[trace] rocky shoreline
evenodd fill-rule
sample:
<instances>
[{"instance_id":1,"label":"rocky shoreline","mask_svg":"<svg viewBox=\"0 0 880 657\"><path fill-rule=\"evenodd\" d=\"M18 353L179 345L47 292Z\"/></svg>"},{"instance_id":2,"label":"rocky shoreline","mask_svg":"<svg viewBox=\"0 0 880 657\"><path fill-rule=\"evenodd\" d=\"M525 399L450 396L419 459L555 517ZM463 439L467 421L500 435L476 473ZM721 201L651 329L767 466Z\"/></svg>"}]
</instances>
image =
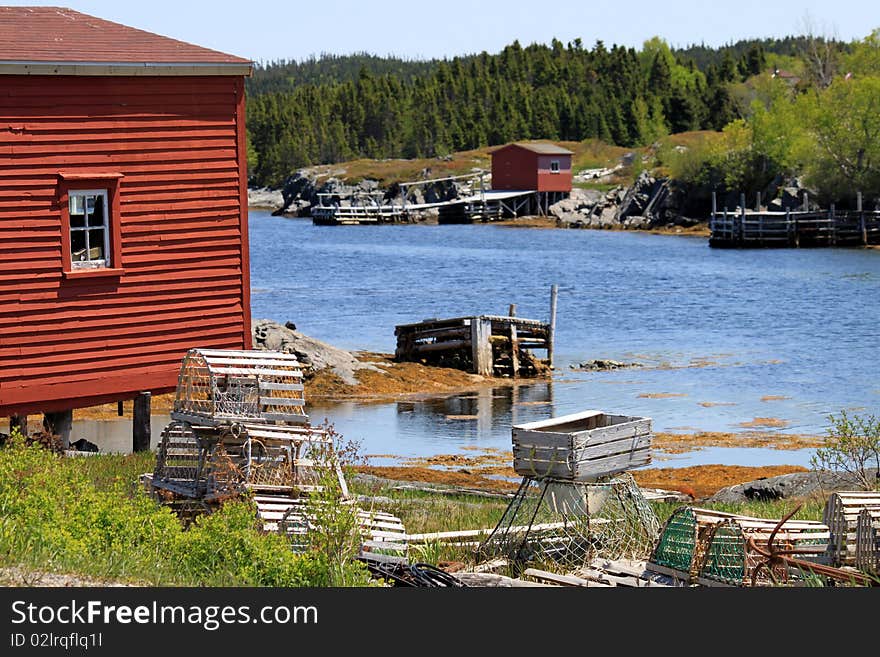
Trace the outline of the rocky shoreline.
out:
<instances>
[{"instance_id":1,"label":"rocky shoreline","mask_svg":"<svg viewBox=\"0 0 880 657\"><path fill-rule=\"evenodd\" d=\"M689 203L688 192L674 185L668 178L656 177L644 170L630 186L618 184L607 191L586 187L575 186L568 197L550 206L548 218L557 227L635 230L688 229L705 223L704 213ZM400 186L395 183L383 189L377 180L366 179L350 185L336 176L325 177L310 169L302 169L291 175L280 189L252 188L248 190L249 207L267 210L276 216L295 217L310 217L312 207L321 203L352 202L345 199L355 199L357 203L403 204L403 194ZM442 180L423 187L413 187L407 193L407 204L433 203L458 199L471 194L473 180ZM596 171L590 178L590 185L601 185L615 179L616 169ZM410 220L415 223L435 223L437 216L436 208L410 214ZM583 175L575 177L584 184Z\"/></svg>"}]
</instances>

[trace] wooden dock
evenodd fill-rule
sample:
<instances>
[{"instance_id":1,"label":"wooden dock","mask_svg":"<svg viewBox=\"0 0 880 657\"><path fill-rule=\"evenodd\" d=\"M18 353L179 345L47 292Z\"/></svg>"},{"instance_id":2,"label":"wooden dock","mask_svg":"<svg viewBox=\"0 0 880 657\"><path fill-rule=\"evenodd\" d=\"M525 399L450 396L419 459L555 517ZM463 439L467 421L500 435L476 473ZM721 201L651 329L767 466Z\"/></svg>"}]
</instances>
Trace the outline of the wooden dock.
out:
<instances>
[{"instance_id":1,"label":"wooden dock","mask_svg":"<svg viewBox=\"0 0 880 657\"><path fill-rule=\"evenodd\" d=\"M709 224L711 235L708 244L713 247L730 248L791 248L847 246L863 246L880 244L880 211L866 211L861 209L860 199L855 211L837 211L833 203L828 210L801 210L769 211L765 209L746 210L743 197L740 207L734 211L712 212ZM761 208L759 199L756 207Z\"/></svg>"},{"instance_id":2,"label":"wooden dock","mask_svg":"<svg viewBox=\"0 0 880 657\"><path fill-rule=\"evenodd\" d=\"M538 192L534 190L486 190L483 181L484 171L472 174L400 183L401 197L389 202L381 192L360 192L345 196L327 192L317 194L318 203L311 208L311 214L314 225L325 225L411 223L425 210L437 210L439 224L466 224L495 221L508 217L517 217L535 214L543 216L549 212L549 206L568 195L561 192ZM410 198L413 189L460 179L470 179L472 189L470 195L443 201L413 203Z\"/></svg>"},{"instance_id":3,"label":"wooden dock","mask_svg":"<svg viewBox=\"0 0 880 657\"><path fill-rule=\"evenodd\" d=\"M480 315L473 317L462 317L446 319L429 319L421 322L395 326L397 345L395 356L398 361L423 362L434 365L452 367L487 376L536 377L552 367L553 341L553 323L511 316ZM548 352L545 359L538 358L531 352L536 349Z\"/></svg>"}]
</instances>

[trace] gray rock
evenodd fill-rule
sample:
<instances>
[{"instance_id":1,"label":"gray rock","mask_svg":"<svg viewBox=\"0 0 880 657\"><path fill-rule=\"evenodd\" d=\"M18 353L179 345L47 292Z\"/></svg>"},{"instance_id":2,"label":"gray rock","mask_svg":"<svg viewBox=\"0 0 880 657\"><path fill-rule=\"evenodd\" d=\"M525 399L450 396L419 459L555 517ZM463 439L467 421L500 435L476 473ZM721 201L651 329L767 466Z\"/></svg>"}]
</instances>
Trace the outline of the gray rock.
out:
<instances>
[{"instance_id":1,"label":"gray rock","mask_svg":"<svg viewBox=\"0 0 880 657\"><path fill-rule=\"evenodd\" d=\"M594 359L596 360L586 361L577 365L570 365L571 369L586 371L599 371L614 370L623 368L642 367L642 363L634 362L629 363L608 359Z\"/></svg>"},{"instance_id":2,"label":"gray rock","mask_svg":"<svg viewBox=\"0 0 880 657\"><path fill-rule=\"evenodd\" d=\"M606 206L601 211L601 213L598 218L597 224L602 227L609 227L613 226L617 223L618 213L617 207L613 206Z\"/></svg>"},{"instance_id":3,"label":"gray rock","mask_svg":"<svg viewBox=\"0 0 880 657\"><path fill-rule=\"evenodd\" d=\"M561 226L573 228L579 228L588 226L590 222L590 215L578 212L569 212L557 215L557 224Z\"/></svg>"},{"instance_id":4,"label":"gray rock","mask_svg":"<svg viewBox=\"0 0 880 657\"><path fill-rule=\"evenodd\" d=\"M285 201L281 189L259 188L248 188L248 206L253 208L266 209L274 211L284 207Z\"/></svg>"},{"instance_id":5,"label":"gray rock","mask_svg":"<svg viewBox=\"0 0 880 657\"><path fill-rule=\"evenodd\" d=\"M295 354L309 375L324 369L329 368L350 386L358 383L355 372L361 369L381 370L375 366L358 361L352 353L332 346L268 319L262 319L253 321L253 345L255 349Z\"/></svg>"},{"instance_id":6,"label":"gray rock","mask_svg":"<svg viewBox=\"0 0 880 657\"><path fill-rule=\"evenodd\" d=\"M315 199L316 187L316 178L304 170L296 172L287 178L282 189L283 204L280 210L281 213L287 212L288 208L296 204L297 210L301 209L301 203L311 205Z\"/></svg>"},{"instance_id":7,"label":"gray rock","mask_svg":"<svg viewBox=\"0 0 880 657\"><path fill-rule=\"evenodd\" d=\"M854 477L845 473L822 471L794 473L756 480L721 489L707 500L711 502L738 503L754 500L762 501L782 499L803 498L826 495L836 490L858 490L859 487Z\"/></svg>"},{"instance_id":8,"label":"gray rock","mask_svg":"<svg viewBox=\"0 0 880 657\"><path fill-rule=\"evenodd\" d=\"M564 215L569 214L576 213L582 205L577 200L569 198L568 199L564 199L554 204L549 207L549 213L559 219L561 219Z\"/></svg>"}]
</instances>

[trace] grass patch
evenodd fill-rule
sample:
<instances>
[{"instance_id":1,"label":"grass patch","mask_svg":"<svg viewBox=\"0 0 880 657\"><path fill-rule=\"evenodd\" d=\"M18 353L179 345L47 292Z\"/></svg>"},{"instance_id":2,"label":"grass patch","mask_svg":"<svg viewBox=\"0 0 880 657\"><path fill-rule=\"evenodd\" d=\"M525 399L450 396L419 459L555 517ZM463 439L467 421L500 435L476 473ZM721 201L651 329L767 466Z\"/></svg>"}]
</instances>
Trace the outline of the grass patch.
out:
<instances>
[{"instance_id":1,"label":"grass patch","mask_svg":"<svg viewBox=\"0 0 880 657\"><path fill-rule=\"evenodd\" d=\"M101 581L115 581L150 586L300 586L369 585L370 581L365 567L348 555L344 560L329 552L354 549L340 534L327 533L324 542L304 553L294 553L285 537L259 531L254 504L247 500L228 502L218 511L201 517L186 529L171 511L153 501L137 483L138 475L153 469L154 453L65 457L15 441L0 450L0 567L35 573L73 574ZM420 491L395 489L396 482L366 482L349 477L353 494L385 497L375 508L400 516L409 534L495 528L510 500L462 495L441 495ZM483 538L475 537L472 545L452 546L435 541L411 547L411 561L475 563L475 547ZM772 519L780 518L795 507L795 500L733 504L698 504L724 511ZM807 502L796 518L820 520L825 501L817 499ZM653 503L661 522L682 504Z\"/></svg>"},{"instance_id":2,"label":"grass patch","mask_svg":"<svg viewBox=\"0 0 880 657\"><path fill-rule=\"evenodd\" d=\"M201 517L186 530L172 511L155 503L137 483L137 475L152 468L154 455L63 457L34 446L28 447L15 440L0 451L0 567L16 567L54 573L68 573L143 585L212 586L326 586L332 583L328 557L317 550L295 555L284 537L260 533L257 528L255 506L248 500L226 503L220 511ZM349 582L368 583L367 570L356 562L350 565Z\"/></svg>"},{"instance_id":3,"label":"grass patch","mask_svg":"<svg viewBox=\"0 0 880 657\"><path fill-rule=\"evenodd\" d=\"M573 182L572 186L576 188L588 190L597 190L603 193L606 193L618 187L620 185L609 182L595 182L588 181L584 182Z\"/></svg>"}]
</instances>

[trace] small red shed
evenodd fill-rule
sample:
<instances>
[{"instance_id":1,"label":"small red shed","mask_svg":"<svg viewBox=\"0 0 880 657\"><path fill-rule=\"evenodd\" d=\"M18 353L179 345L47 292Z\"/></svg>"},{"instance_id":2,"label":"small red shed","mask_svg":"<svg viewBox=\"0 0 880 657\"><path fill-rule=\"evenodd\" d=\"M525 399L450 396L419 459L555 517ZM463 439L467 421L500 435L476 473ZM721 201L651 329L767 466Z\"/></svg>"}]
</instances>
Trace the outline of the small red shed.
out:
<instances>
[{"instance_id":1,"label":"small red shed","mask_svg":"<svg viewBox=\"0 0 880 657\"><path fill-rule=\"evenodd\" d=\"M533 190L539 192L570 192L572 188L572 151L550 143L512 143L499 148L491 152L492 162L492 190Z\"/></svg>"},{"instance_id":2,"label":"small red shed","mask_svg":"<svg viewBox=\"0 0 880 657\"><path fill-rule=\"evenodd\" d=\"M56 7L0 7L0 416L60 411L135 397L140 391L169 392L175 388L182 358L191 347L240 349L251 344L247 223L244 77L252 73L251 61Z\"/></svg>"}]
</instances>

